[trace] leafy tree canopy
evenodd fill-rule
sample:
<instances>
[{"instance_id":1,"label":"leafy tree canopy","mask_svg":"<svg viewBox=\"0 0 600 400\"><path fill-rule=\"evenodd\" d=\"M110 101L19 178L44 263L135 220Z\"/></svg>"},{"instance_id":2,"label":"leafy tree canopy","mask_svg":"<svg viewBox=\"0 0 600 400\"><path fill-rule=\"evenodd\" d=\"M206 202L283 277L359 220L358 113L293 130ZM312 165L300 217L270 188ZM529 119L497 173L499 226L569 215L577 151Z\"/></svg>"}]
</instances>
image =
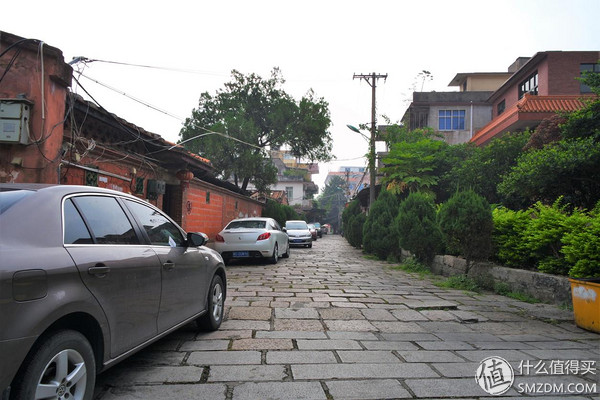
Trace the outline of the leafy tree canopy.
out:
<instances>
[{"instance_id":1,"label":"leafy tree canopy","mask_svg":"<svg viewBox=\"0 0 600 400\"><path fill-rule=\"evenodd\" d=\"M317 98L311 89L299 102L283 90L282 86L285 82L278 68L273 68L270 78L266 80L255 74L244 75L236 70L232 70L232 81L212 95L207 92L201 94L198 107L192 111L192 116L186 120L180 134L180 142L202 135L206 136L184 143L187 149L209 159L223 179L233 179L238 186L245 190L249 182L253 181L259 190L264 190L271 184L276 182L276 170L270 161L267 149L287 145L294 156L316 161L327 161L331 159L332 139L328 130L331 123L328 103L322 98ZM232 138L223 138L224 134Z\"/></svg>"},{"instance_id":2,"label":"leafy tree canopy","mask_svg":"<svg viewBox=\"0 0 600 400\"><path fill-rule=\"evenodd\" d=\"M331 180L326 184L322 193L318 198L318 200L326 212L323 222L331 224L336 231L339 227L339 217L346 203L346 182L341 176L333 176Z\"/></svg>"},{"instance_id":3,"label":"leafy tree canopy","mask_svg":"<svg viewBox=\"0 0 600 400\"><path fill-rule=\"evenodd\" d=\"M388 190L395 194L410 193L418 191L432 192L432 187L438 184L439 176L436 171L442 149L448 146L445 142L431 139L422 139L414 142L402 141L393 144L388 155L383 161L386 166L382 170L386 175L384 182Z\"/></svg>"}]
</instances>

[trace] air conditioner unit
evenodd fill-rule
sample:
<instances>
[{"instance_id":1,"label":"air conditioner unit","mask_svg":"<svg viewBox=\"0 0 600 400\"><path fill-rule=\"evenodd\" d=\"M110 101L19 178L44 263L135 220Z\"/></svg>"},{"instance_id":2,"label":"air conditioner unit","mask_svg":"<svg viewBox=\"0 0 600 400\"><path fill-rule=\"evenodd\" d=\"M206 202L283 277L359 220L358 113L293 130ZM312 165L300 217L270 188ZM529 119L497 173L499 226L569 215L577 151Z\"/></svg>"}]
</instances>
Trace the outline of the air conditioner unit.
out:
<instances>
[{"instance_id":1,"label":"air conditioner unit","mask_svg":"<svg viewBox=\"0 0 600 400\"><path fill-rule=\"evenodd\" d=\"M0 143L28 144L29 140L29 134L30 114L33 103L25 99L0 99Z\"/></svg>"}]
</instances>

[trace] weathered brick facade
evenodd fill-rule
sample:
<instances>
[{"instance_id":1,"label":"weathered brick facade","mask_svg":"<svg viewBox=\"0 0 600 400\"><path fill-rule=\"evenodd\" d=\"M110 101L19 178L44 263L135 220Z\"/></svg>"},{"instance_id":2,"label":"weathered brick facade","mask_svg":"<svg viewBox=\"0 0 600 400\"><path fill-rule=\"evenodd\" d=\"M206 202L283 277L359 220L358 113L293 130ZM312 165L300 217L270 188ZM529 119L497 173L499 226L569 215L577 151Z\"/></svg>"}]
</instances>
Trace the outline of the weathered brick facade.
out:
<instances>
[{"instance_id":1,"label":"weathered brick facade","mask_svg":"<svg viewBox=\"0 0 600 400\"><path fill-rule=\"evenodd\" d=\"M41 183L97 186L132 194L148 201L166 212L187 231L205 232L212 240L226 223L237 217L261 215L263 203L252 199L232 184L215 178L209 161L168 142L158 135L147 131L115 116L97 105L69 92L72 70L64 61L61 51L36 40L28 40L0 31L0 52L6 51L7 56L0 58L0 69L8 69L13 51L18 55L0 84L0 98L7 99L25 98L31 105L30 132L28 143L0 143L0 182L23 183ZM40 70L40 56L44 61L44 69ZM42 115L42 102L45 106Z\"/></svg>"}]
</instances>

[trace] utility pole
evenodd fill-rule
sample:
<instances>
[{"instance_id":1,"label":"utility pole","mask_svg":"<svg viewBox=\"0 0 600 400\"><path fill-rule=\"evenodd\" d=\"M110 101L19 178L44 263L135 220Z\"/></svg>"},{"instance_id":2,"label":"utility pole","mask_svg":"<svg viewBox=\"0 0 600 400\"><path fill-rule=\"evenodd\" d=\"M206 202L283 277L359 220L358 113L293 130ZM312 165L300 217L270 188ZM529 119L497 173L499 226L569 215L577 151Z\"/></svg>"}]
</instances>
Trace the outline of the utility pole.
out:
<instances>
[{"instance_id":1,"label":"utility pole","mask_svg":"<svg viewBox=\"0 0 600 400\"><path fill-rule=\"evenodd\" d=\"M372 73L370 74L354 74L353 79L360 78L358 79L363 79L372 87L372 100L371 123L371 132L369 146L369 164L370 180L369 203L369 210L375 201L376 168L375 163L376 156L375 151L376 121L376 87L377 80L382 78L386 81L388 74L380 74Z\"/></svg>"}]
</instances>

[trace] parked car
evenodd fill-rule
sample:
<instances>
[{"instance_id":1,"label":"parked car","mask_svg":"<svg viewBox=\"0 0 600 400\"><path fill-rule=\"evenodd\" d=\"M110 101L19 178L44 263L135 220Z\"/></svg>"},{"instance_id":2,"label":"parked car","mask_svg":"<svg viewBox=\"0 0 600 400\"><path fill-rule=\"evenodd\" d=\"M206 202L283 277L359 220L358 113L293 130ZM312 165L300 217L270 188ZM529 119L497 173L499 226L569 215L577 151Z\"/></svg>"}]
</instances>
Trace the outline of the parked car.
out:
<instances>
[{"instance_id":1,"label":"parked car","mask_svg":"<svg viewBox=\"0 0 600 400\"><path fill-rule=\"evenodd\" d=\"M15 399L53 398L58 399L92 399L96 373L106 369L160 338L193 321L202 329L215 330L221 325L226 293L226 272L222 258L217 252L204 246L208 238L203 234L185 232L159 209L133 196L110 190L85 186L16 184L0 184L0 352L0 397Z\"/></svg>"},{"instance_id":2,"label":"parked car","mask_svg":"<svg viewBox=\"0 0 600 400\"><path fill-rule=\"evenodd\" d=\"M290 245L303 246L311 248L312 246L313 239L307 223L301 220L287 220L285 226L285 228L289 237Z\"/></svg>"},{"instance_id":3,"label":"parked car","mask_svg":"<svg viewBox=\"0 0 600 400\"><path fill-rule=\"evenodd\" d=\"M316 228L314 225L315 224L307 224L311 233L311 234L313 241L316 241L318 238L318 236Z\"/></svg>"},{"instance_id":4,"label":"parked car","mask_svg":"<svg viewBox=\"0 0 600 400\"><path fill-rule=\"evenodd\" d=\"M265 258L275 265L278 261L279 257L288 258L290 254L289 241L287 233L281 228L277 221L271 218L245 218L233 220L220 232L215 236L215 248L222 256L226 264L232 259L249 258Z\"/></svg>"},{"instance_id":5,"label":"parked car","mask_svg":"<svg viewBox=\"0 0 600 400\"><path fill-rule=\"evenodd\" d=\"M321 226L322 225L318 222L312 222L311 225L312 223L315 227L317 231L317 234L319 238L322 238L323 232Z\"/></svg>"}]
</instances>

